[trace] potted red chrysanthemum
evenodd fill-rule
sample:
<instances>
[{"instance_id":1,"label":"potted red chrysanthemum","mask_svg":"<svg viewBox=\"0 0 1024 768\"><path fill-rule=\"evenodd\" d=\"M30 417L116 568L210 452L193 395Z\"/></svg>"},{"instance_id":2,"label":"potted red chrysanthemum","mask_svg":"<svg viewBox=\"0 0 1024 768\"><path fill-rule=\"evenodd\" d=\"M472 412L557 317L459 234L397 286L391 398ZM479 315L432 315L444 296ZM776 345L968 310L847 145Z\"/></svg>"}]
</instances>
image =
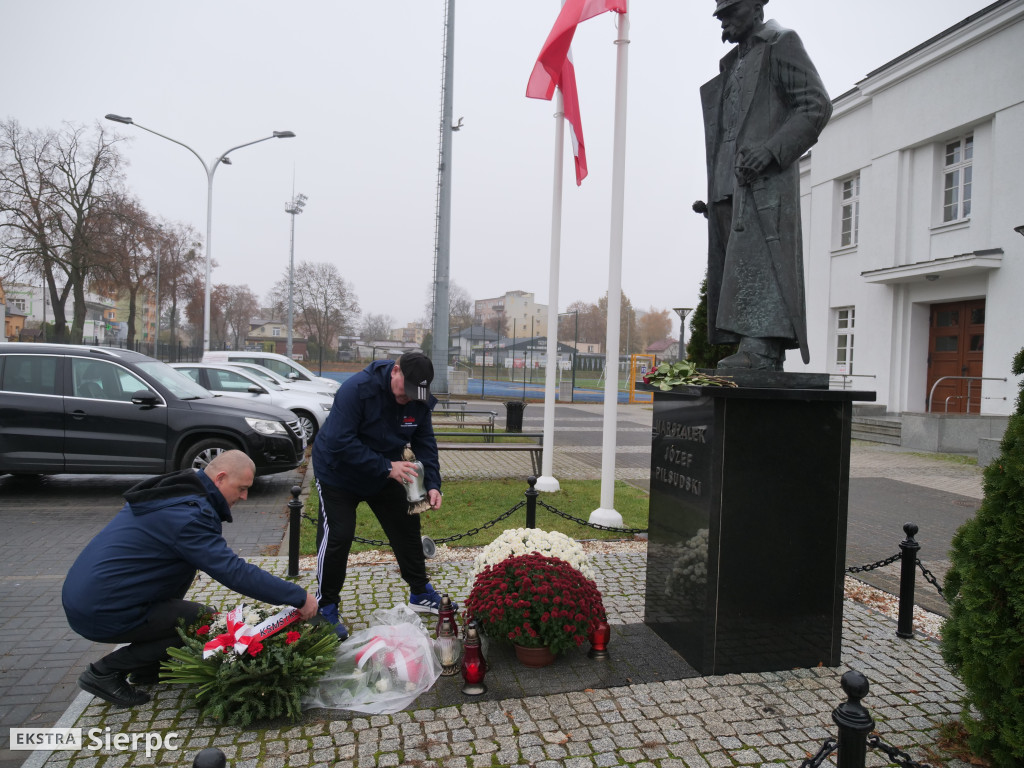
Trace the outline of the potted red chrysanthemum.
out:
<instances>
[{"instance_id":1,"label":"potted red chrysanthemum","mask_svg":"<svg viewBox=\"0 0 1024 768\"><path fill-rule=\"evenodd\" d=\"M468 615L476 620L482 632L494 639L511 641L516 647L517 657L528 666L543 666L553 661L555 655L582 644L605 615L602 599L595 583L566 561L534 553L509 558L495 565L489 566L477 575L465 605ZM537 655L541 658L532 662L523 660L524 655ZM524 654L523 649L546 649L534 654Z\"/></svg>"}]
</instances>

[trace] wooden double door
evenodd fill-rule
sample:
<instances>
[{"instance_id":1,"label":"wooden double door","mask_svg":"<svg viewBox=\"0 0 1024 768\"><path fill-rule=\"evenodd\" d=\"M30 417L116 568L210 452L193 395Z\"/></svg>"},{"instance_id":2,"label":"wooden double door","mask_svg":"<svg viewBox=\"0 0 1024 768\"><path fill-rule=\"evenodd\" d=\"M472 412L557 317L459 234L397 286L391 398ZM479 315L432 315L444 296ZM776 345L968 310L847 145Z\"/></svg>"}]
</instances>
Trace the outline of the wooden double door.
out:
<instances>
[{"instance_id":1,"label":"wooden double door","mask_svg":"<svg viewBox=\"0 0 1024 768\"><path fill-rule=\"evenodd\" d=\"M931 305L930 318L927 390L926 397L931 393L927 411L935 413L980 413L982 383L981 379L984 345L985 299ZM973 380L965 377L979 377Z\"/></svg>"}]
</instances>

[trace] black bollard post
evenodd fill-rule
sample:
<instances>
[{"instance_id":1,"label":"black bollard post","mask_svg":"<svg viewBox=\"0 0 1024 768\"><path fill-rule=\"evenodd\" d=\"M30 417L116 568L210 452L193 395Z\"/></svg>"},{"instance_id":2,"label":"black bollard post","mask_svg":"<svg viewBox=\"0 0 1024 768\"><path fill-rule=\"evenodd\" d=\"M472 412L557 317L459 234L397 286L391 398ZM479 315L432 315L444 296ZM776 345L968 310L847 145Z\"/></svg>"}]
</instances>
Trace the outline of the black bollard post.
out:
<instances>
[{"instance_id":1,"label":"black bollard post","mask_svg":"<svg viewBox=\"0 0 1024 768\"><path fill-rule=\"evenodd\" d=\"M838 727L837 752L837 768L865 768L867 748L867 737L874 728L874 722L867 710L861 703L862 699L867 696L869 688L868 679L857 670L850 670L843 674L840 684L849 699L833 710L832 719Z\"/></svg>"},{"instance_id":2,"label":"black bollard post","mask_svg":"<svg viewBox=\"0 0 1024 768\"><path fill-rule=\"evenodd\" d=\"M291 488L292 499L288 501L289 515L289 536L288 559L288 576L293 577L298 576L299 572L298 562L299 558L300 528L302 503L298 498L301 491L300 486L296 485Z\"/></svg>"},{"instance_id":3,"label":"black bollard post","mask_svg":"<svg viewBox=\"0 0 1024 768\"><path fill-rule=\"evenodd\" d=\"M201 750L196 756L192 764L193 768L226 768L227 763L226 756L223 751L217 748L212 747Z\"/></svg>"},{"instance_id":4,"label":"black bollard post","mask_svg":"<svg viewBox=\"0 0 1024 768\"><path fill-rule=\"evenodd\" d=\"M526 523L526 528L536 528L536 501L539 494L535 487L537 480L536 476L529 476L527 480L529 487L525 494L527 502Z\"/></svg>"},{"instance_id":5,"label":"black bollard post","mask_svg":"<svg viewBox=\"0 0 1024 768\"><path fill-rule=\"evenodd\" d=\"M915 523L907 523L902 527L908 538L900 543L901 557L901 570L898 614L897 637L905 639L913 637L913 612L915 597L916 563L920 545L913 539L919 529Z\"/></svg>"}]
</instances>

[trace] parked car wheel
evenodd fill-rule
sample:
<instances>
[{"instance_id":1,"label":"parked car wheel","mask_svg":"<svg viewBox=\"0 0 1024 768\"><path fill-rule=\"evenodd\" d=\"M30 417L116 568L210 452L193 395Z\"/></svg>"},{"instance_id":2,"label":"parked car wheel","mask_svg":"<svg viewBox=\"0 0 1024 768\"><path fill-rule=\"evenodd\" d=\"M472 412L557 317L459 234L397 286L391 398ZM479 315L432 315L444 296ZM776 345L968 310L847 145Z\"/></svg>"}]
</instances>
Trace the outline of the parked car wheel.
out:
<instances>
[{"instance_id":1,"label":"parked car wheel","mask_svg":"<svg viewBox=\"0 0 1024 768\"><path fill-rule=\"evenodd\" d=\"M181 464L181 469L204 469L215 457L224 452L239 448L227 439L214 438L201 441L193 445L186 451Z\"/></svg>"},{"instance_id":2,"label":"parked car wheel","mask_svg":"<svg viewBox=\"0 0 1024 768\"><path fill-rule=\"evenodd\" d=\"M294 411L301 427L304 431L307 445L311 445L316 435L318 428L316 419L309 413L301 410Z\"/></svg>"}]
</instances>

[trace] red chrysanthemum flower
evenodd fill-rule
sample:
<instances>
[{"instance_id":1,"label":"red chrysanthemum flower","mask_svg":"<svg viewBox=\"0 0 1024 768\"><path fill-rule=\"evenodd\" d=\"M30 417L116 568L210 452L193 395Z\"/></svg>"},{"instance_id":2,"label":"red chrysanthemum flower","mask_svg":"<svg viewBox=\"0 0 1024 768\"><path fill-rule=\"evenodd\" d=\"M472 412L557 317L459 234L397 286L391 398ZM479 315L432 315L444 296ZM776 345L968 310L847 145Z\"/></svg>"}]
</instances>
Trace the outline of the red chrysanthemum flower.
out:
<instances>
[{"instance_id":1,"label":"red chrysanthemum flower","mask_svg":"<svg viewBox=\"0 0 1024 768\"><path fill-rule=\"evenodd\" d=\"M601 596L594 583L567 562L534 552L526 555L514 556L500 563L487 567L477 576L465 605L467 616L476 619L484 633L495 638L505 638L531 647L548 646L557 653L582 644L604 614Z\"/></svg>"}]
</instances>

